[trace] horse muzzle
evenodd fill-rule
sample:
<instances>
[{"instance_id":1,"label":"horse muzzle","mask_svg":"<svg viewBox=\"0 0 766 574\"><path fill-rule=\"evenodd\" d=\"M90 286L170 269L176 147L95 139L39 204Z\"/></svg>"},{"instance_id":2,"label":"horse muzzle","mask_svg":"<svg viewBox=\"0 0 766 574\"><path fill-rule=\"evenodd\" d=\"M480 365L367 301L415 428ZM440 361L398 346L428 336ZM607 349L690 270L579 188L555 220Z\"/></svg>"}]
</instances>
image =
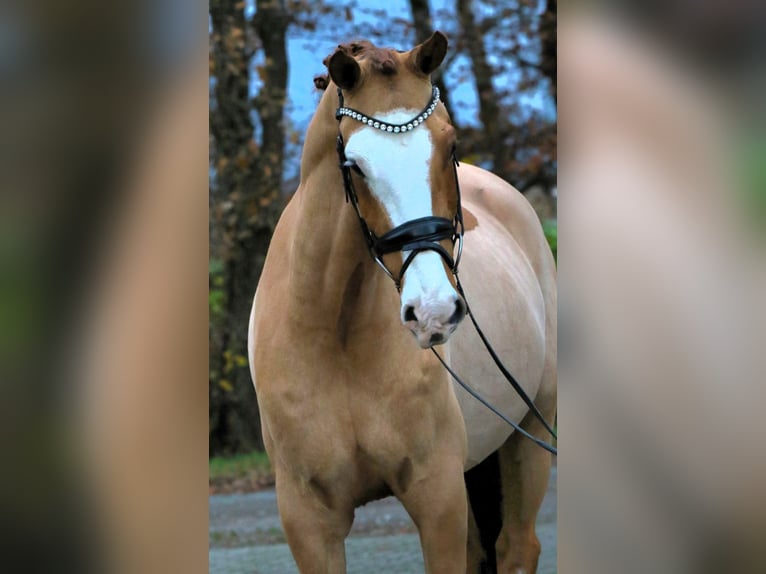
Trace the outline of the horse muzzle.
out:
<instances>
[{"instance_id":1,"label":"horse muzzle","mask_svg":"<svg viewBox=\"0 0 766 574\"><path fill-rule=\"evenodd\" d=\"M421 348L426 349L446 342L466 315L466 305L463 298L456 294L446 300L424 298L406 303L402 307L402 322L413 334Z\"/></svg>"}]
</instances>

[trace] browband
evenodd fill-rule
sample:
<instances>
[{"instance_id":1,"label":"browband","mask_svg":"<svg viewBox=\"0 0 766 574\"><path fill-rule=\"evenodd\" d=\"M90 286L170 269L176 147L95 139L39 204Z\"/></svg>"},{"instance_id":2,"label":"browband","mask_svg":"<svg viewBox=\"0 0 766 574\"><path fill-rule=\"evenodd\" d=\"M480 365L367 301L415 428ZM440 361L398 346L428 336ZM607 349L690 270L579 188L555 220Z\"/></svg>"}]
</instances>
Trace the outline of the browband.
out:
<instances>
[{"instance_id":1,"label":"browband","mask_svg":"<svg viewBox=\"0 0 766 574\"><path fill-rule=\"evenodd\" d=\"M352 108L344 107L342 90L338 87L338 93L340 106L336 112L336 119L340 121L344 115L379 130L392 133L404 133L415 128L426 120L434 111L439 101L440 93L438 86L433 86L432 91L432 98L428 105L415 117L408 121L401 124L392 124L364 114Z\"/></svg>"}]
</instances>

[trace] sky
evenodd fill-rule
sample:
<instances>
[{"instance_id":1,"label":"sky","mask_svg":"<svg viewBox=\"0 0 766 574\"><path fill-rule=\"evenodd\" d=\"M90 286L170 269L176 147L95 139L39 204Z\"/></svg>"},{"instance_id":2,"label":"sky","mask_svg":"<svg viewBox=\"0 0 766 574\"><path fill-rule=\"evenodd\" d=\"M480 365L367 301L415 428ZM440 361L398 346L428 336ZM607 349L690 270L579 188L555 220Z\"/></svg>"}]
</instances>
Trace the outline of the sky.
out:
<instances>
[{"instance_id":1,"label":"sky","mask_svg":"<svg viewBox=\"0 0 766 574\"><path fill-rule=\"evenodd\" d=\"M304 133L322 94L313 88L313 77L326 71L322 61L326 55L330 54L337 44L353 38L317 39L317 35L293 28L288 35L288 99L286 110L292 128ZM447 74L445 81L449 88L456 122L461 125L479 125L477 112L478 99L472 82L461 81L457 78L455 70L468 63L465 56L458 56L451 67L452 73ZM408 0L387 0L382 1L368 1L363 4L368 8L385 8L389 20L402 19L411 20L411 14ZM454 12L454 0L430 0L435 29L452 30L456 25L456 17L452 16L448 23L439 18L439 13L443 8ZM525 98L525 105L539 110L549 117L555 117L555 109L542 88L539 93ZM362 29L367 25L377 24L374 16L361 11L353 11L353 25ZM388 44L396 48L407 50L414 46L414 33L408 38L385 38ZM285 168L286 178L297 175L298 163L289 153ZM258 75L254 73L251 88L252 96L256 95L260 88ZM255 11L255 0L246 0L246 16L251 17ZM501 76L496 80L500 88L503 82L514 81L506 76ZM253 67L259 63L254 60ZM256 139L261 135L256 132Z\"/></svg>"},{"instance_id":2,"label":"sky","mask_svg":"<svg viewBox=\"0 0 766 574\"><path fill-rule=\"evenodd\" d=\"M288 91L291 97L291 115L302 124L301 119L307 124L319 100L320 94L312 91L314 76L325 71L322 61L325 56L331 53L337 44L351 38L341 38L334 42L326 42L317 49L311 49L306 41L299 37L291 39L288 43L289 70ZM476 93L471 86L454 82L447 83L456 87L450 92L451 96L465 103L468 110L474 110L461 117L454 118L460 123L465 124L475 123L475 112L477 105ZM386 2L367 2L366 5L371 7L375 4L384 4L390 19L398 18L411 19L408 0L386 0ZM404 40L390 37L391 46L401 49L410 49L414 44L414 36ZM362 12L354 12L354 22L360 25L376 23L374 18ZM446 0L432 0L432 11L435 12L446 5ZM436 19L434 23L436 29L445 27Z\"/></svg>"}]
</instances>

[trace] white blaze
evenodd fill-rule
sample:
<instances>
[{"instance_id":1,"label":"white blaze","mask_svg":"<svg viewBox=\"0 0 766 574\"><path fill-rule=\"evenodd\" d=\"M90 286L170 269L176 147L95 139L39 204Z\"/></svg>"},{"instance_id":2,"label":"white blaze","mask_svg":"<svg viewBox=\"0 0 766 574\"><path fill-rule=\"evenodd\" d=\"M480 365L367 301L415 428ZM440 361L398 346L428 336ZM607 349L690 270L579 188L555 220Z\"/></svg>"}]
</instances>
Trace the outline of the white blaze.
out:
<instances>
[{"instance_id":1,"label":"white blaze","mask_svg":"<svg viewBox=\"0 0 766 574\"><path fill-rule=\"evenodd\" d=\"M415 219L433 215L430 181L430 164L433 148L430 131L423 125L404 133L390 133L366 126L351 134L345 148L347 158L355 162L365 175L367 185L386 211L394 227ZM444 315L450 316L454 309L456 294L450 283L439 255L432 251L426 251L418 254L405 273L402 300L403 308L408 305L414 306L425 328L438 327L426 323L443 321ZM388 123L397 124L408 122L420 111L399 109L381 115L377 118ZM410 252L403 252L404 260Z\"/></svg>"}]
</instances>

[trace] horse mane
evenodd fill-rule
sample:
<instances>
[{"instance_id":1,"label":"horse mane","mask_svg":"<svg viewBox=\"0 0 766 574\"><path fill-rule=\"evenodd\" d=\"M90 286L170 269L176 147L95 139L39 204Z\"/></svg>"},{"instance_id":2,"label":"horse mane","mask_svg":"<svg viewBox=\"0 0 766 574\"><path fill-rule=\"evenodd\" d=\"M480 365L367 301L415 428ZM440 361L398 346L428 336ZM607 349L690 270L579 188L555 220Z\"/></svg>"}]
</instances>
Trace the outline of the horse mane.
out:
<instances>
[{"instance_id":1,"label":"horse mane","mask_svg":"<svg viewBox=\"0 0 766 574\"><path fill-rule=\"evenodd\" d=\"M383 75L390 76L398 73L398 61L392 57L392 48L379 48L367 40L356 40L343 44L339 44L333 52L323 59L323 65L327 67L332 56L338 52L342 52L353 57L359 61L363 61L368 60L372 70ZM325 73L314 76L313 82L316 89L324 91L329 85L329 74Z\"/></svg>"}]
</instances>

